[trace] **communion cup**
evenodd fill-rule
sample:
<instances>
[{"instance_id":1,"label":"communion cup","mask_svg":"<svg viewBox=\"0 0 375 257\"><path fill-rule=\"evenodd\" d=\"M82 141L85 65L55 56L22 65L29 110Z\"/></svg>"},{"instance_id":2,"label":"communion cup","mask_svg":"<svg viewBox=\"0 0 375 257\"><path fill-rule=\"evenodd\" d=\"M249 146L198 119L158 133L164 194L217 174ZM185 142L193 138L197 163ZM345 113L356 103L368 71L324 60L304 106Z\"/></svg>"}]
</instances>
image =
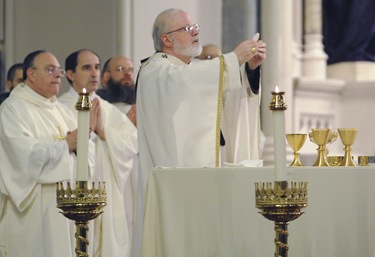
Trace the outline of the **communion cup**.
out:
<instances>
[{"instance_id":1,"label":"communion cup","mask_svg":"<svg viewBox=\"0 0 375 257\"><path fill-rule=\"evenodd\" d=\"M358 130L357 128L338 128L338 132L340 136L342 142L345 147L343 149L345 152L344 156L344 160L341 162L340 166L356 166L356 165L351 155L351 151L352 149L351 147L354 143Z\"/></svg>"},{"instance_id":2,"label":"communion cup","mask_svg":"<svg viewBox=\"0 0 375 257\"><path fill-rule=\"evenodd\" d=\"M312 129L309 135L311 142L312 142L318 145L317 152L318 150L318 155L317 159L313 165L314 166L330 166L328 163L326 158L327 154L327 150L326 145L329 141L333 137L330 129Z\"/></svg>"},{"instance_id":3,"label":"communion cup","mask_svg":"<svg viewBox=\"0 0 375 257\"><path fill-rule=\"evenodd\" d=\"M290 147L292 148L294 156L294 160L292 162L289 166L303 166L299 159L300 153L299 155L299 150L301 149L304 144L306 140L307 134L297 134L293 133L291 134L286 134L287 141Z\"/></svg>"}]
</instances>

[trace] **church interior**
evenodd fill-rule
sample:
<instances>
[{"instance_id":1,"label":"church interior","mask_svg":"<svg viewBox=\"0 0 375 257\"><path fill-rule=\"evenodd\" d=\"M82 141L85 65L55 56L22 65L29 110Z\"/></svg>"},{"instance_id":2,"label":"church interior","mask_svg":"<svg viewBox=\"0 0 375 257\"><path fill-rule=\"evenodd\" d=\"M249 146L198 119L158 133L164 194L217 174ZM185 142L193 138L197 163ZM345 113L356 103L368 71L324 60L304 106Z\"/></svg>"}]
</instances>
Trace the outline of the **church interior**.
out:
<instances>
[{"instance_id":1,"label":"church interior","mask_svg":"<svg viewBox=\"0 0 375 257\"><path fill-rule=\"evenodd\" d=\"M275 160L272 114L269 105L276 86L283 92L287 108L285 112L285 130L287 134L300 133L307 134L306 142L299 151L304 170L292 167L287 170L292 181L308 181L308 204L304 214L289 224L290 256L341 256L348 257L358 256L375 257L375 202L372 198L375 194L375 174L371 166L375 164L375 133L371 132L375 125L371 114L375 107L375 4L373 0L352 1L348 0L329 1L317 0L194 0L190 1L174 0L79 0L50 1L38 0L0 0L0 90L5 91L5 72L11 65L22 60L29 52L39 49L45 49L54 53L62 65L66 54L81 48L92 49L100 55L102 62L112 55L123 55L131 57L137 71L141 60L154 53L151 35L152 22L160 11L172 7L187 11L201 26L200 39L202 44L214 43L220 46L224 53L230 52L240 41L252 37L257 31L267 46L267 57L261 68L261 87L260 110L261 128L265 137L262 159L264 166L261 171L248 174L243 166L234 172L227 166L221 174L212 169L200 169L203 179L189 169L170 170L162 176L162 169L155 169L149 181L157 192L150 200L148 209L150 217L145 238L148 243L142 257L210 256L271 256L275 249L273 239L275 233L272 222L262 217L255 205L254 182L269 181L273 179ZM357 128L358 132L351 148L352 159L359 167L312 167L317 158L317 144L308 136L312 129L330 129L335 133L341 128ZM344 156L344 146L339 136L326 145L328 156ZM368 167L362 167L357 159L361 156L374 157ZM293 149L286 143L287 163L293 161ZM68 91L69 85L65 80L60 93ZM166 205L156 206L159 201L165 201ZM172 223L166 224L165 218Z\"/></svg>"}]
</instances>

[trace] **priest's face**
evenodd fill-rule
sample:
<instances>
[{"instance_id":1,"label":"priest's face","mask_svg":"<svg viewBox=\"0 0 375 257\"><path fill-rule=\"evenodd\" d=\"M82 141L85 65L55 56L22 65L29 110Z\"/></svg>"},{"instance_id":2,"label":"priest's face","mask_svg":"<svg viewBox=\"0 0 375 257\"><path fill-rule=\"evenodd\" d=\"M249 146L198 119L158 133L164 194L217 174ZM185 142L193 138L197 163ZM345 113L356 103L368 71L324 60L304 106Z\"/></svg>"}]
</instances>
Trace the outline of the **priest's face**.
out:
<instances>
[{"instance_id":1,"label":"priest's face","mask_svg":"<svg viewBox=\"0 0 375 257\"><path fill-rule=\"evenodd\" d=\"M112 80L112 82L114 82L119 85L133 87L134 85L134 81L133 77L134 71L133 63L127 58L123 56L118 56L120 57L113 57L110 62L109 65L109 70L105 72L104 76L105 76L106 81Z\"/></svg>"},{"instance_id":2,"label":"priest's face","mask_svg":"<svg viewBox=\"0 0 375 257\"><path fill-rule=\"evenodd\" d=\"M172 51L178 55L186 57L194 57L199 55L202 51L202 47L199 41L199 26L195 27L195 24L187 13L182 12L177 16L175 18L172 22L171 29L176 31L169 33L172 43ZM190 32L185 29L181 29L187 27L191 27L192 29Z\"/></svg>"},{"instance_id":3,"label":"priest's face","mask_svg":"<svg viewBox=\"0 0 375 257\"><path fill-rule=\"evenodd\" d=\"M98 89L99 85L100 77L100 62L98 57L93 53L89 51L81 51L78 56L78 60L75 72L69 71L69 77L72 81L73 86L76 92L79 93L83 91L84 87L88 93L94 92Z\"/></svg>"},{"instance_id":4,"label":"priest's face","mask_svg":"<svg viewBox=\"0 0 375 257\"><path fill-rule=\"evenodd\" d=\"M28 77L26 82L32 90L46 98L50 98L58 93L60 88L61 82L61 78L64 74L64 71L60 68L60 64L54 55L48 52L43 52L35 57L33 64L33 67L28 69Z\"/></svg>"}]
</instances>

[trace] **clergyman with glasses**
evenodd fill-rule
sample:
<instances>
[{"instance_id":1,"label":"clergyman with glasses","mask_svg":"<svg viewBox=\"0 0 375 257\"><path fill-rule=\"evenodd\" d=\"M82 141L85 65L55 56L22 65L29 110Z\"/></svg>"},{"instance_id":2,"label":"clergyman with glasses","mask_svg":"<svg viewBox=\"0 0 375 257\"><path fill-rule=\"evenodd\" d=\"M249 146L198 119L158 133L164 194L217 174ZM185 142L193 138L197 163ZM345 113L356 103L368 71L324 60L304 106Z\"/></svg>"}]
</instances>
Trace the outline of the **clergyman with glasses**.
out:
<instances>
[{"instance_id":1,"label":"clergyman with glasses","mask_svg":"<svg viewBox=\"0 0 375 257\"><path fill-rule=\"evenodd\" d=\"M42 50L38 50L27 55L23 63L23 78L24 82L15 87L10 95L2 104L0 108L0 221L0 251L3 256L39 256L74 257L74 232L72 222L59 213L56 207L56 182L74 179L74 174L76 157L75 153L77 145L77 122L71 112L57 100L56 96L60 89L61 79L65 74L58 61L52 53Z\"/></svg>"},{"instance_id":2,"label":"clergyman with glasses","mask_svg":"<svg viewBox=\"0 0 375 257\"><path fill-rule=\"evenodd\" d=\"M140 187L137 221L141 221L143 199L145 198L147 176L152 168L159 166L166 167L213 167L220 166L220 131L221 129L227 144L235 144L235 140L237 121L240 104L240 99L231 106L226 105L225 99L226 95L241 90L240 65L247 63L251 69L255 69L265 60L265 43L257 39L244 40L231 52L223 55L219 58L199 62L191 60L202 52L202 47L199 39L200 28L186 12L176 9L168 9L159 14L154 23L152 33L156 53L142 63L136 84L137 106L137 124L140 155L140 171L139 175ZM141 224L137 224L137 233L141 231Z\"/></svg>"},{"instance_id":3,"label":"clergyman with glasses","mask_svg":"<svg viewBox=\"0 0 375 257\"><path fill-rule=\"evenodd\" d=\"M101 83L102 87L95 92L104 99L113 104L128 116L128 117L133 123L136 127L136 101L135 97L134 74L134 67L132 61L128 57L124 56L115 56L108 59L104 64L101 75Z\"/></svg>"}]
</instances>

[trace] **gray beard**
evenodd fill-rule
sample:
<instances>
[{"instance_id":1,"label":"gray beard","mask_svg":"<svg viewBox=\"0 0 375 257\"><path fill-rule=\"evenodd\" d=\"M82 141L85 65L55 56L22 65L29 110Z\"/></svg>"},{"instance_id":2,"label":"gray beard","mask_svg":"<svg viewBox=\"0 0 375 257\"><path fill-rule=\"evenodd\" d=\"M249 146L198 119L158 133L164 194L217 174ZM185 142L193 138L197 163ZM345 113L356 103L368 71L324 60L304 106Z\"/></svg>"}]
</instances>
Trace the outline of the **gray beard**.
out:
<instances>
[{"instance_id":1,"label":"gray beard","mask_svg":"<svg viewBox=\"0 0 375 257\"><path fill-rule=\"evenodd\" d=\"M183 46L180 42L176 41L173 43L175 43L173 47L173 51L177 54L189 57L195 57L201 54L202 50L202 46L200 44L197 46L191 45L187 47Z\"/></svg>"}]
</instances>

